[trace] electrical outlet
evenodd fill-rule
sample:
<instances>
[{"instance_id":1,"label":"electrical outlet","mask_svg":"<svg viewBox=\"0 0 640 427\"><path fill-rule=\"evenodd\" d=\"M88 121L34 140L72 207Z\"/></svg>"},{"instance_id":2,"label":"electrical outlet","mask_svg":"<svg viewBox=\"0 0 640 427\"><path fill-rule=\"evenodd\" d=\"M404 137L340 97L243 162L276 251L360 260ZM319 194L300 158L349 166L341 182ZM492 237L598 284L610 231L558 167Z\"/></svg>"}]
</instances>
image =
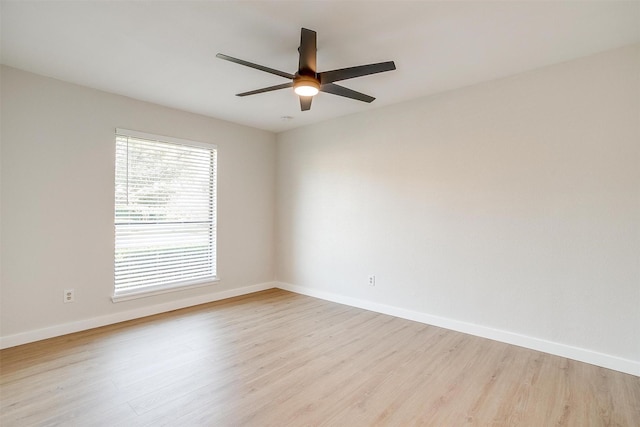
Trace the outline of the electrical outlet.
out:
<instances>
[{"instance_id":1,"label":"electrical outlet","mask_svg":"<svg viewBox=\"0 0 640 427\"><path fill-rule=\"evenodd\" d=\"M371 286L375 286L376 278L376 276L374 275L369 275L368 280L369 285Z\"/></svg>"},{"instance_id":2,"label":"electrical outlet","mask_svg":"<svg viewBox=\"0 0 640 427\"><path fill-rule=\"evenodd\" d=\"M64 303L71 303L75 301L75 296L74 289L65 289L64 292L64 300L63 298Z\"/></svg>"}]
</instances>

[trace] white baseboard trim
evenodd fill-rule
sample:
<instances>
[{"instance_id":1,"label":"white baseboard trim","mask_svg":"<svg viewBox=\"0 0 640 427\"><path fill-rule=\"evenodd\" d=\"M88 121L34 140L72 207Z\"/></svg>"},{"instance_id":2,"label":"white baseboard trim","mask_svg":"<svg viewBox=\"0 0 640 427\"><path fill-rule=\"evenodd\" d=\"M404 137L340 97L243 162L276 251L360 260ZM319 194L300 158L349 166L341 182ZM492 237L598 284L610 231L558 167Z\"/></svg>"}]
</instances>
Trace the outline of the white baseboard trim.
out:
<instances>
[{"instance_id":1,"label":"white baseboard trim","mask_svg":"<svg viewBox=\"0 0 640 427\"><path fill-rule=\"evenodd\" d=\"M289 291L334 302L431 325L490 339L579 361L637 376L640 376L640 361L626 359L590 350L497 329L420 312L345 296L281 282L275 282L276 287Z\"/></svg>"},{"instance_id":2,"label":"white baseboard trim","mask_svg":"<svg viewBox=\"0 0 640 427\"><path fill-rule=\"evenodd\" d=\"M259 284L201 295L193 297L142 307L135 309L76 321L2 337L0 337L0 349L12 347L49 338L86 330L130 320L206 303L258 292L276 287L274 282L266 282Z\"/></svg>"},{"instance_id":3,"label":"white baseboard trim","mask_svg":"<svg viewBox=\"0 0 640 427\"><path fill-rule=\"evenodd\" d=\"M586 349L474 324L389 305L377 303L282 282L266 282L258 284L164 303L67 323L7 336L0 337L0 349L7 348L54 337L144 317L170 311L257 292L269 289L276 288L397 317L490 339L559 356L634 375L640 377L640 362L622 358Z\"/></svg>"}]
</instances>

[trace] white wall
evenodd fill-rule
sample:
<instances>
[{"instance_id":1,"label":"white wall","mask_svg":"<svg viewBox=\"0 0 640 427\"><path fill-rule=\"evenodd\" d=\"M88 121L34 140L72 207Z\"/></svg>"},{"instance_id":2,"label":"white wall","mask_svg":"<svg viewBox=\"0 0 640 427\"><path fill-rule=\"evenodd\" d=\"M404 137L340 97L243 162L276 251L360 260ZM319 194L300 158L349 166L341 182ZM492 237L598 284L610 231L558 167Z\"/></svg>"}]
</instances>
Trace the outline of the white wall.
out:
<instances>
[{"instance_id":1,"label":"white wall","mask_svg":"<svg viewBox=\"0 0 640 427\"><path fill-rule=\"evenodd\" d=\"M275 134L171 109L50 79L3 66L1 74L2 115L1 144L2 199L1 252L2 265L0 335L5 346L126 318L233 294L233 290L272 281L274 277ZM113 289L114 133L116 127L218 144L218 271L221 282L212 286L117 303L110 302ZM64 288L75 288L76 303L62 304Z\"/></svg>"},{"instance_id":2,"label":"white wall","mask_svg":"<svg viewBox=\"0 0 640 427\"><path fill-rule=\"evenodd\" d=\"M471 331L545 349L543 343L568 354L574 349L594 363L600 356L640 376L640 46L634 46L443 94L278 134L277 207L277 277L287 288L371 307L395 307ZM369 273L378 276L375 288L366 285Z\"/></svg>"}]
</instances>

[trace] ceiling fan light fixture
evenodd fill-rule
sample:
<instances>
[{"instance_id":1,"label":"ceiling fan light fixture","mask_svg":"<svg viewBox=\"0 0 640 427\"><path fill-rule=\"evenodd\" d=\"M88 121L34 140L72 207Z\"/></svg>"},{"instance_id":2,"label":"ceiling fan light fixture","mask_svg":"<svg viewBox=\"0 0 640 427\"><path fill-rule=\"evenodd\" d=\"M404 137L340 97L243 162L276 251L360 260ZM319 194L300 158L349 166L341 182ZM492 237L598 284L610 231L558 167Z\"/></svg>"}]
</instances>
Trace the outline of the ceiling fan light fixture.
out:
<instances>
[{"instance_id":1,"label":"ceiling fan light fixture","mask_svg":"<svg viewBox=\"0 0 640 427\"><path fill-rule=\"evenodd\" d=\"M341 81L383 72L395 70L395 62L389 61L319 72L316 67L317 51L317 32L305 28L301 28L300 44L298 49L299 57L297 73L293 74L253 63L220 53L216 54L218 58L285 78L290 82L235 94L240 97L259 94L292 87L299 97L301 112L310 110L312 102L314 96L321 92L327 93L368 103L375 101L374 97L347 88L334 83Z\"/></svg>"},{"instance_id":2,"label":"ceiling fan light fixture","mask_svg":"<svg viewBox=\"0 0 640 427\"><path fill-rule=\"evenodd\" d=\"M313 96L319 93L320 87L320 83L314 78L306 76L298 76L294 81L293 85L295 93L301 96Z\"/></svg>"}]
</instances>

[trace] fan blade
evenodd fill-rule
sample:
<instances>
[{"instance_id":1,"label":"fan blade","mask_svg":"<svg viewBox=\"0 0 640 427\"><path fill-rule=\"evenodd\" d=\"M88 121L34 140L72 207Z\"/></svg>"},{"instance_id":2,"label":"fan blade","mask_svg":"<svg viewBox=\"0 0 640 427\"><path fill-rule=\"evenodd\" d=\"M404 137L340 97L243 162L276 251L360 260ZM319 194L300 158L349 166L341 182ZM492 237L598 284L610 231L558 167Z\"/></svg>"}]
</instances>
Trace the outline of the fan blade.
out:
<instances>
[{"instance_id":1,"label":"fan blade","mask_svg":"<svg viewBox=\"0 0 640 427\"><path fill-rule=\"evenodd\" d=\"M291 83L286 83L269 87L264 88L246 92L240 93L236 95L240 97L252 95L281 89L288 88L289 88L293 86L293 82L289 82Z\"/></svg>"},{"instance_id":2,"label":"fan blade","mask_svg":"<svg viewBox=\"0 0 640 427\"><path fill-rule=\"evenodd\" d=\"M311 96L299 96L300 100L301 111L305 111L310 110L313 97Z\"/></svg>"},{"instance_id":3,"label":"fan blade","mask_svg":"<svg viewBox=\"0 0 640 427\"><path fill-rule=\"evenodd\" d=\"M280 76L285 78L292 79L295 77L294 75L281 71L267 67L252 63L239 59L219 53L215 56L218 58L232 62L252 68L257 69L262 71Z\"/></svg>"},{"instance_id":4,"label":"fan blade","mask_svg":"<svg viewBox=\"0 0 640 427\"><path fill-rule=\"evenodd\" d=\"M333 83L329 83L321 86L320 91L353 99L365 102L370 103L376 99L370 96L347 88Z\"/></svg>"},{"instance_id":5,"label":"fan blade","mask_svg":"<svg viewBox=\"0 0 640 427\"><path fill-rule=\"evenodd\" d=\"M395 70L396 68L393 61L387 61L389 62L384 62L359 66L333 70L318 73L318 78L323 85L334 82L377 73Z\"/></svg>"},{"instance_id":6,"label":"fan blade","mask_svg":"<svg viewBox=\"0 0 640 427\"><path fill-rule=\"evenodd\" d=\"M316 32L302 27L301 32L301 37L299 51L299 68L298 73L301 75L305 75L312 74L315 78L316 68L316 62L317 42L316 44L317 37Z\"/></svg>"}]
</instances>

